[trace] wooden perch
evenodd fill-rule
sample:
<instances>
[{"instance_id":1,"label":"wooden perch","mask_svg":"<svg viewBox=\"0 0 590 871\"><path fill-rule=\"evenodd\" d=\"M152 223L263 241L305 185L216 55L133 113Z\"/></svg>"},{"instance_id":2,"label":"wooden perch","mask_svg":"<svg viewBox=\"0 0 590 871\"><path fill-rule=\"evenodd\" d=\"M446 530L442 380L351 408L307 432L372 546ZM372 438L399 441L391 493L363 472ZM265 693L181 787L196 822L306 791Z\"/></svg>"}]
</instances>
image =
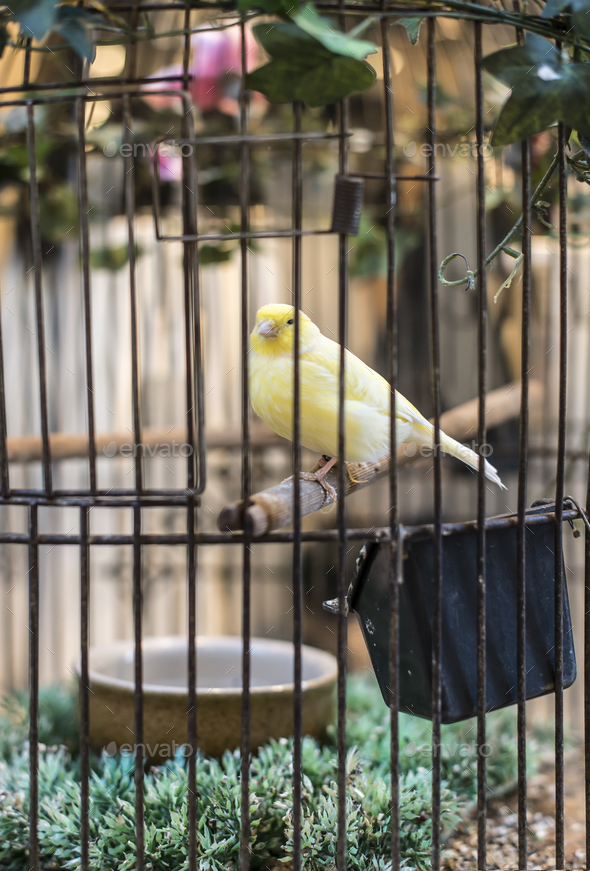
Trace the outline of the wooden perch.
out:
<instances>
[{"instance_id":1,"label":"wooden perch","mask_svg":"<svg viewBox=\"0 0 590 871\"><path fill-rule=\"evenodd\" d=\"M218 528L222 531L245 531L252 536L257 537L290 524L293 519L293 481L289 480L251 496L251 504L244 514L242 501L226 506L221 512L218 519ZM492 391L486 395L486 428L495 427L519 415L521 396L520 382L514 382ZM441 415L441 430L458 441L473 439L477 432L478 402L477 397ZM348 468L346 496L385 475L389 469L389 458L374 463L347 463ZM322 486L314 481L300 480L301 515L308 515L331 503L331 499ZM532 379L529 383L529 399L531 411L540 406L543 390L541 382ZM404 451L404 446L398 446L398 462L401 466L420 456L419 452L413 456ZM336 464L327 474L326 479L338 492L338 469ZM311 471L316 471L320 465L316 465Z\"/></svg>"}]
</instances>

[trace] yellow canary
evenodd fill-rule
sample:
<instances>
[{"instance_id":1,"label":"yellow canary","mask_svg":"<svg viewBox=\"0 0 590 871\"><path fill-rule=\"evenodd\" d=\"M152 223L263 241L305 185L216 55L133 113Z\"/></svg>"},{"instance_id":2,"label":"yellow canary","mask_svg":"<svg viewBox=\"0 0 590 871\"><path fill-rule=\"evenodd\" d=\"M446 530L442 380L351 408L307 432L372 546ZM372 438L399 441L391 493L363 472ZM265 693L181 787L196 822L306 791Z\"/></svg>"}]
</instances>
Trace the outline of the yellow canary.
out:
<instances>
[{"instance_id":1,"label":"yellow canary","mask_svg":"<svg viewBox=\"0 0 590 871\"><path fill-rule=\"evenodd\" d=\"M293 358L295 309L290 305L270 304L259 309L250 339L249 362L249 382L251 402L256 413L280 436L293 440ZM315 476L321 480L336 460L338 451L338 408L340 345L324 336L319 329L304 313L300 311L300 421L301 445L332 458ZM375 462L388 456L390 449L390 388L388 382L347 349L345 365L345 460L352 462ZM406 443L433 448L434 427L408 400L396 391L396 433L398 445ZM473 469L478 469L479 459L477 454L441 431L440 442L442 450L461 460ZM486 459L485 466L486 477L506 490L494 468Z\"/></svg>"}]
</instances>

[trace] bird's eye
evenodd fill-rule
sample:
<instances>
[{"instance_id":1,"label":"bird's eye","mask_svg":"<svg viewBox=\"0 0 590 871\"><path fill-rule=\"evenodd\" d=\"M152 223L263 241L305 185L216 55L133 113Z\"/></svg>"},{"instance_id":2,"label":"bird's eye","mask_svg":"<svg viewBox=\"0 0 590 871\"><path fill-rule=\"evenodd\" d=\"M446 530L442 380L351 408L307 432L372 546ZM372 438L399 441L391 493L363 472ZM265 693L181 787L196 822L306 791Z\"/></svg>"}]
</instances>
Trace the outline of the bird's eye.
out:
<instances>
[{"instance_id":1,"label":"bird's eye","mask_svg":"<svg viewBox=\"0 0 590 871\"><path fill-rule=\"evenodd\" d=\"M292 318L286 322L288 326L289 325L292 325L294 323L294 319Z\"/></svg>"}]
</instances>

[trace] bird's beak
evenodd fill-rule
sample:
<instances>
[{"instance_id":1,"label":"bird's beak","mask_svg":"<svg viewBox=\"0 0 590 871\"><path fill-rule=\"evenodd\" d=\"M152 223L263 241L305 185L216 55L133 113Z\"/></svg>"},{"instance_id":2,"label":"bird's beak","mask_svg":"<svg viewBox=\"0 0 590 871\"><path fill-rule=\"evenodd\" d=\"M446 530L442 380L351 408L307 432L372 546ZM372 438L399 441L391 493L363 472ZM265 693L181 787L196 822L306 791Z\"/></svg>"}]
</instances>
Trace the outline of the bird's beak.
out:
<instances>
[{"instance_id":1,"label":"bird's beak","mask_svg":"<svg viewBox=\"0 0 590 871\"><path fill-rule=\"evenodd\" d=\"M278 330L275 323L269 320L264 320L260 322L257 328L257 332L261 335L265 337L276 337L278 334Z\"/></svg>"}]
</instances>

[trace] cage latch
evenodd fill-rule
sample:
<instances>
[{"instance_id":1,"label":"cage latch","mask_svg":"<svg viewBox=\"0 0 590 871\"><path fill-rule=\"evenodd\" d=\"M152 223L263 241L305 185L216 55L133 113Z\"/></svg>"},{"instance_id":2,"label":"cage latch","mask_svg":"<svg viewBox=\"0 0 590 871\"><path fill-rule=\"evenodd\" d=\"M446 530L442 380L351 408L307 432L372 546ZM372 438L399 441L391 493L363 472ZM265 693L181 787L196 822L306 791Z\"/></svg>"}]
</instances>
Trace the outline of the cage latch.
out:
<instances>
[{"instance_id":1,"label":"cage latch","mask_svg":"<svg viewBox=\"0 0 590 871\"><path fill-rule=\"evenodd\" d=\"M336 175L335 180L331 232L355 236L359 233L364 189L364 179L345 175Z\"/></svg>"}]
</instances>

